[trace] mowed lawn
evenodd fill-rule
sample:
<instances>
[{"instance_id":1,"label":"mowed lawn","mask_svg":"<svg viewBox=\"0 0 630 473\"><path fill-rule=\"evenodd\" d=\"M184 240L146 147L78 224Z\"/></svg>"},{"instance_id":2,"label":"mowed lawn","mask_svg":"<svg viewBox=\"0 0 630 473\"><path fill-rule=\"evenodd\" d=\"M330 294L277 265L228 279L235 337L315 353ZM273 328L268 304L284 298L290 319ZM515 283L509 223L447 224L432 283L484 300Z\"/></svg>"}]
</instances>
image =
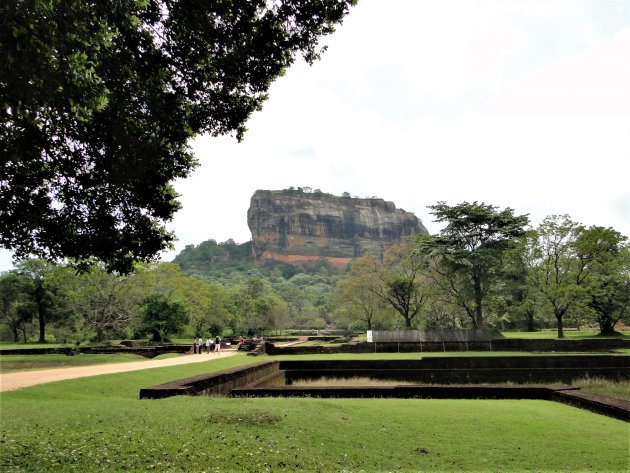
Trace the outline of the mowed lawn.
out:
<instances>
[{"instance_id":1,"label":"mowed lawn","mask_svg":"<svg viewBox=\"0 0 630 473\"><path fill-rule=\"evenodd\" d=\"M139 388L206 372L220 370L265 359L238 356L196 364L93 377L48 384L0 394L0 471L418 471L619 471L629 471L629 423L555 403L540 401L341 399L235 399L212 397L179 397L161 400L138 400Z\"/></svg>"},{"instance_id":2,"label":"mowed lawn","mask_svg":"<svg viewBox=\"0 0 630 473\"><path fill-rule=\"evenodd\" d=\"M70 356L63 354L23 355L0 355L0 373L8 373L27 370L33 370L63 368L79 366L87 366L112 363L121 363L135 361L145 361L149 359L138 354L120 353L118 354L79 354ZM157 359L173 356L169 354L154 358Z\"/></svg>"},{"instance_id":3,"label":"mowed lawn","mask_svg":"<svg viewBox=\"0 0 630 473\"><path fill-rule=\"evenodd\" d=\"M578 330L564 329L564 335L565 339L605 339L609 338L616 339L630 339L630 332L626 331L620 333L620 335L610 336L605 337L600 335L598 330ZM547 329L533 332L519 331L505 331L501 332L501 335L506 338L529 339L557 339L557 330L553 329Z\"/></svg>"}]
</instances>

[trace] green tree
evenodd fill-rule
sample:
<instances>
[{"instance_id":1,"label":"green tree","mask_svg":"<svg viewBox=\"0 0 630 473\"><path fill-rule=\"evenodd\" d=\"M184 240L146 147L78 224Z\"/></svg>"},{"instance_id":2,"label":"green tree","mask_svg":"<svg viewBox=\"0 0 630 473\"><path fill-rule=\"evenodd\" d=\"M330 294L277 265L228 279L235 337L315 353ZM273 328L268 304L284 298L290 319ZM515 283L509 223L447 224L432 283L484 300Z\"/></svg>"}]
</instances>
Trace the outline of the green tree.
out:
<instances>
[{"instance_id":1,"label":"green tree","mask_svg":"<svg viewBox=\"0 0 630 473\"><path fill-rule=\"evenodd\" d=\"M593 226L580 232L576 239L575 246L576 254L585 270L584 286L588 306L595 312L600 329L601 335L616 335L615 325L626 313L630 304L630 249L626 243L627 237L611 228Z\"/></svg>"},{"instance_id":2,"label":"green tree","mask_svg":"<svg viewBox=\"0 0 630 473\"><path fill-rule=\"evenodd\" d=\"M517 216L511 208L501 209L484 203L466 202L451 207L442 201L435 205L429 206L438 223L447 223L437 236L423 240L418 251L431 257L434 262L433 268L437 276L436 281L445 293L449 294L452 302L465 310L475 328L484 326L484 302L491 296L502 276L503 256L511 240L524 234L528 219L527 215Z\"/></svg>"},{"instance_id":3,"label":"green tree","mask_svg":"<svg viewBox=\"0 0 630 473\"><path fill-rule=\"evenodd\" d=\"M140 304L146 294L136 274L122 275L107 272L103 266L95 265L85 272L78 275L70 281L72 285L67 288L66 299L66 311L81 315L87 328L93 331L96 335L96 341L103 342L107 335L130 336L138 328L140 321Z\"/></svg>"},{"instance_id":4,"label":"green tree","mask_svg":"<svg viewBox=\"0 0 630 473\"><path fill-rule=\"evenodd\" d=\"M158 342L162 342L168 335L179 332L189 320L187 305L181 301L171 300L166 296L162 294L151 294L143 301L142 308L143 315L142 324L140 330L145 333L148 332L152 334L152 340Z\"/></svg>"},{"instance_id":5,"label":"green tree","mask_svg":"<svg viewBox=\"0 0 630 473\"><path fill-rule=\"evenodd\" d=\"M416 244L412 239L398 244L390 246L384 253L384 260L380 276L383 283L376 293L398 313L402 316L406 328L410 329L433 293L433 285L425 275L428 268L428 262L424 255L414 250Z\"/></svg>"},{"instance_id":6,"label":"green tree","mask_svg":"<svg viewBox=\"0 0 630 473\"><path fill-rule=\"evenodd\" d=\"M230 327L234 334L240 333L244 329L243 324L247 316L248 306L247 299L241 290L241 287L237 286L227 290L227 299L225 304L225 308L230 317Z\"/></svg>"},{"instance_id":7,"label":"green tree","mask_svg":"<svg viewBox=\"0 0 630 473\"><path fill-rule=\"evenodd\" d=\"M325 324L321 324L321 319L329 320L331 301L335 283L338 277L330 275L324 271L315 274L299 273L292 275L288 280L272 278L271 290L284 299L288 305L288 314L294 327L305 327L322 328Z\"/></svg>"},{"instance_id":8,"label":"green tree","mask_svg":"<svg viewBox=\"0 0 630 473\"><path fill-rule=\"evenodd\" d=\"M550 308L556 320L558 338L564 338L564 317L585 295L583 285L586 275L585 261L580 260L577 255L575 245L576 239L583 230L582 226L571 220L568 215L553 215L545 218L536 230L528 236L527 248L523 254L524 260L528 267L527 281L546 305L546 308Z\"/></svg>"},{"instance_id":9,"label":"green tree","mask_svg":"<svg viewBox=\"0 0 630 473\"><path fill-rule=\"evenodd\" d=\"M45 283L50 299L55 318L50 327L49 331L58 343L67 343L71 342L78 343L89 339L91 335L89 326L84 315L77 310L79 306L76 301L83 299L84 294L76 292L81 290L81 276L77 274L76 268L65 265L55 265L47 275Z\"/></svg>"},{"instance_id":10,"label":"green tree","mask_svg":"<svg viewBox=\"0 0 630 473\"><path fill-rule=\"evenodd\" d=\"M521 237L514 238L511 242L508 250L505 254L505 263L503 272L505 285L504 289L509 301L508 312L513 319L519 321L524 321L524 326L527 331L532 332L536 330L537 326L537 322L535 318L540 312L541 303L537 293L528 282L528 237L534 235L527 233Z\"/></svg>"},{"instance_id":11,"label":"green tree","mask_svg":"<svg viewBox=\"0 0 630 473\"><path fill-rule=\"evenodd\" d=\"M279 321L283 318L281 314L289 313L285 301L273 294L268 293L250 300L248 315L244 321L245 328L248 333L262 335L278 327Z\"/></svg>"},{"instance_id":12,"label":"green tree","mask_svg":"<svg viewBox=\"0 0 630 473\"><path fill-rule=\"evenodd\" d=\"M380 264L373 256L365 255L353 261L348 276L338 282L333 299L333 305L347 315L350 323L360 321L364 323L368 330L372 330L374 321L384 312L383 289L383 281L378 276L381 270Z\"/></svg>"},{"instance_id":13,"label":"green tree","mask_svg":"<svg viewBox=\"0 0 630 473\"><path fill-rule=\"evenodd\" d=\"M14 342L18 342L21 333L24 341L27 342L27 333L28 327L32 319L36 314L36 309L32 297L32 284L31 280L14 272L0 273L0 322L8 327L12 334Z\"/></svg>"},{"instance_id":14,"label":"green tree","mask_svg":"<svg viewBox=\"0 0 630 473\"><path fill-rule=\"evenodd\" d=\"M190 138L200 133L243 136L247 119L262 106L272 81L283 73L300 54L310 63L320 56L319 38L334 31L356 0L199 1L183 0L121 0L110 2L89 2L66 0L4 0L0 5L0 167L0 244L21 258L33 254L52 260L69 258L85 267L95 258L103 261L109 271L130 272L134 261L149 260L170 245L175 236L164 227L179 207L171 182L189 175L197 164L188 146Z\"/></svg>"},{"instance_id":15,"label":"green tree","mask_svg":"<svg viewBox=\"0 0 630 473\"><path fill-rule=\"evenodd\" d=\"M38 343L46 343L46 327L50 318L54 317L53 305L51 299L51 294L46 284L47 278L53 267L50 263L43 259L26 259L19 262L16 269L17 273L31 281L31 296L35 306L38 320L39 334Z\"/></svg>"},{"instance_id":16,"label":"green tree","mask_svg":"<svg viewBox=\"0 0 630 473\"><path fill-rule=\"evenodd\" d=\"M211 284L204 280L184 274L177 263L156 263L138 266L137 272L146 293L151 294L155 293L164 295L168 298L181 301L186 304L189 316L189 322L194 336L200 336L205 332L204 328L213 325L225 328L229 323L229 314L225 308L227 297L227 291L217 284Z\"/></svg>"}]
</instances>

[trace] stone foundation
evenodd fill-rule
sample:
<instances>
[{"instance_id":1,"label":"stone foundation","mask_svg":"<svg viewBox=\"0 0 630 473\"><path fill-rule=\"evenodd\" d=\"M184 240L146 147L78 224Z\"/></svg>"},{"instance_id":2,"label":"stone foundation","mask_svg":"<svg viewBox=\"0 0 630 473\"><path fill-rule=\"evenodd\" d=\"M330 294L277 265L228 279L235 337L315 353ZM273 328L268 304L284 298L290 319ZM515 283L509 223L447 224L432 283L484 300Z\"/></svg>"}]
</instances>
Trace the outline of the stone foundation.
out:
<instances>
[{"instance_id":1,"label":"stone foundation","mask_svg":"<svg viewBox=\"0 0 630 473\"><path fill-rule=\"evenodd\" d=\"M496 339L491 341L467 341L419 342L390 342L378 343L366 342L347 344L336 346L298 346L278 347L271 343L266 343L265 352L271 355L306 354L364 353L407 353L440 352L493 351L553 352L605 352L616 349L630 349L630 339L598 339L568 340L546 339L540 340L518 339Z\"/></svg>"},{"instance_id":2,"label":"stone foundation","mask_svg":"<svg viewBox=\"0 0 630 473\"><path fill-rule=\"evenodd\" d=\"M505 386L479 385L483 383L529 383L568 382L576 378L593 377L621 380L630 379L629 356L547 356L525 357L477 357L427 358L420 360L350 360L270 361L210 374L184 379L140 390L140 399L155 399L178 395L215 395L257 397L276 396L286 397L401 398L507 399L541 399L566 403L624 420L630 420L630 402L582 392L577 388L566 386ZM338 378L367 377L373 379L400 381L400 385L389 387L357 386L343 387L294 387L286 385L298 379L318 379L323 377Z\"/></svg>"}]
</instances>

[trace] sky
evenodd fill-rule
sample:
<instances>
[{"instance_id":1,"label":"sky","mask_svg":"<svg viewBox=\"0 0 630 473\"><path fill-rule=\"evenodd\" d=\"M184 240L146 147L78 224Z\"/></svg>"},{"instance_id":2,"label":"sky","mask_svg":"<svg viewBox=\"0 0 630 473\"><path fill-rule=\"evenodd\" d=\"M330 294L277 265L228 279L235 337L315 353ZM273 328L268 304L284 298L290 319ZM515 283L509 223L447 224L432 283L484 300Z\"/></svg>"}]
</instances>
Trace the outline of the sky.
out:
<instances>
[{"instance_id":1,"label":"sky","mask_svg":"<svg viewBox=\"0 0 630 473\"><path fill-rule=\"evenodd\" d=\"M344 191L359 197L380 197L419 217L431 234L440 231L427 206L443 201L450 205L477 201L529 215L534 227L547 216L565 214L581 224L611 227L630 237L630 0L475 0L360 0L334 34L321 40L329 48L312 67L300 60L272 85L267 103L251 117L243 142L238 143L234 137L199 137L190 144L201 164L189 178L174 183L183 207L168 226L179 236L174 249L161 257L168 262L187 245L209 240L245 242L251 239L246 216L251 196L258 189L313 188L340 196ZM0 270L10 269L10 254L1 252Z\"/></svg>"}]
</instances>

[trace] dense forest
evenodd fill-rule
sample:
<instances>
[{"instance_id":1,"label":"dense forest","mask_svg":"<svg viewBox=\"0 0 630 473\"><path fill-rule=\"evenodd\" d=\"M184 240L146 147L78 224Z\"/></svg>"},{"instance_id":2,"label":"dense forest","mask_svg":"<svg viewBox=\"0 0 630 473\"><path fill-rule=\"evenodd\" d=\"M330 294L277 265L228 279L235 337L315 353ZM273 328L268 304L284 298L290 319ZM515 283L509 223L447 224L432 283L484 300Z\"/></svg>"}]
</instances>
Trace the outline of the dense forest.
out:
<instances>
[{"instance_id":1,"label":"dense forest","mask_svg":"<svg viewBox=\"0 0 630 473\"><path fill-rule=\"evenodd\" d=\"M129 275L118 274L98 265L82 271L72 264L56 265L40 259L22 260L13 270L0 274L0 322L3 340L77 343L126 338L151 338L158 341L173 337L223 335L268 334L288 329L326 330L332 328L356 331L375 329L493 327L500 329L535 330L554 327L562 338L565 327L598 327L601 334L614 335L622 322L628 323L630 298L630 249L625 236L611 228L583 226L565 215L548 217L536 228L530 227L527 215L515 215L512 209L501 210L490 205L466 202L452 207L440 202L430 208L437 221L445 223L444 229L435 236L419 236L389 247L381 261L367 254L354 260L341 275L331 269L324 261L306 269L281 264L255 265L250 243L208 241L186 247L171 263L140 264Z\"/></svg>"}]
</instances>

